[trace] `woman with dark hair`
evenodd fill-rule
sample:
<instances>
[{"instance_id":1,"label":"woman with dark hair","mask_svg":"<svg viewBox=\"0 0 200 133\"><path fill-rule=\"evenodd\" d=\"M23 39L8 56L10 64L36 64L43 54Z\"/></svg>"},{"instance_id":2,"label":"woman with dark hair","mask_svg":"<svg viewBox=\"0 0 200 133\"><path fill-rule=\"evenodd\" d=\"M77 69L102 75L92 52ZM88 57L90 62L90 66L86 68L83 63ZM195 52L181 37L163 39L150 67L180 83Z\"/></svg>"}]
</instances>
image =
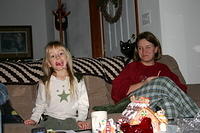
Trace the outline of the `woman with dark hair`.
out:
<instances>
[{"instance_id":1,"label":"woman with dark hair","mask_svg":"<svg viewBox=\"0 0 200 133\"><path fill-rule=\"evenodd\" d=\"M150 103L150 107L156 111L156 109L158 106L163 109L164 109L166 113L166 117L169 119L173 119L177 117L194 117L199 110L198 106L193 102L191 98L187 96L186 91L187 93L187 88L185 84L181 83L177 75L175 74L164 64L155 61L161 58L162 52L161 46L159 40L155 37L153 33L149 32L144 32L139 34L136 40L136 47L134 55L134 61L128 64L112 82L112 91L111 95L113 100L118 104L101 108L95 107L94 110L106 110L110 113L117 112L121 112L127 105L130 102L129 97L133 95L139 97L149 97L151 102Z\"/></svg>"},{"instance_id":2,"label":"woman with dark hair","mask_svg":"<svg viewBox=\"0 0 200 133\"><path fill-rule=\"evenodd\" d=\"M136 44L134 56L134 62L131 63L127 65L119 75L112 83L113 86L112 91L112 96L113 100L117 103L118 102L132 92L138 89L147 83L154 79L162 76L170 78L175 84L185 92L186 92L187 88L183 83L181 83L177 75L176 75L172 72L170 70L166 65L156 62L157 60L161 58L162 54L162 51L160 43L158 39L150 32L144 32L140 34L139 34L136 40Z\"/></svg>"},{"instance_id":3,"label":"woman with dark hair","mask_svg":"<svg viewBox=\"0 0 200 133\"><path fill-rule=\"evenodd\" d=\"M139 52L137 42L139 42L139 41L144 39L149 42L152 43L156 48L157 46L158 52L157 50L154 56L154 60L156 61L160 59L162 55L162 50L161 45L159 41L156 37L155 35L150 32L144 32L140 34L139 34L136 39L136 50L134 54L134 60L137 61L141 61L141 59L138 52Z\"/></svg>"}]
</instances>

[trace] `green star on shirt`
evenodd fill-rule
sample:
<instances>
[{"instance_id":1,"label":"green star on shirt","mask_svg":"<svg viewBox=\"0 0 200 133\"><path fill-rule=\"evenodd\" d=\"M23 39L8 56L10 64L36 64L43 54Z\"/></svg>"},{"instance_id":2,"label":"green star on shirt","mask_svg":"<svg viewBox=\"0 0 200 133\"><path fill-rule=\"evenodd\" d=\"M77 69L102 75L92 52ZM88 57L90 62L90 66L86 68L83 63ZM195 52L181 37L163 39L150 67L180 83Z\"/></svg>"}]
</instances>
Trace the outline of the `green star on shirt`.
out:
<instances>
[{"instance_id":1,"label":"green star on shirt","mask_svg":"<svg viewBox=\"0 0 200 133\"><path fill-rule=\"evenodd\" d=\"M64 90L63 90L62 94L57 95L61 98L60 101L61 102L64 100L68 102L67 97L68 99L69 94L66 94Z\"/></svg>"}]
</instances>

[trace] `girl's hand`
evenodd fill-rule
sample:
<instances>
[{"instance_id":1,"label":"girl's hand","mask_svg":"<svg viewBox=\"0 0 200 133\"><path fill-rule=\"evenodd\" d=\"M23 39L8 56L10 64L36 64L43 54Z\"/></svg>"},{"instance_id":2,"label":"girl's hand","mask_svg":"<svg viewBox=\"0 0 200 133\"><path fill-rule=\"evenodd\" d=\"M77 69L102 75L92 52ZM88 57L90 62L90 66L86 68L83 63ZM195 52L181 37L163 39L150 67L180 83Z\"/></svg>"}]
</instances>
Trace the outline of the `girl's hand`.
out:
<instances>
[{"instance_id":1,"label":"girl's hand","mask_svg":"<svg viewBox=\"0 0 200 133\"><path fill-rule=\"evenodd\" d=\"M26 125L35 125L37 123L33 120L29 119L30 120L25 120L24 123Z\"/></svg>"},{"instance_id":2,"label":"girl's hand","mask_svg":"<svg viewBox=\"0 0 200 133\"><path fill-rule=\"evenodd\" d=\"M87 129L91 129L91 123L90 122L82 121L78 121L77 124L79 128L84 130Z\"/></svg>"}]
</instances>

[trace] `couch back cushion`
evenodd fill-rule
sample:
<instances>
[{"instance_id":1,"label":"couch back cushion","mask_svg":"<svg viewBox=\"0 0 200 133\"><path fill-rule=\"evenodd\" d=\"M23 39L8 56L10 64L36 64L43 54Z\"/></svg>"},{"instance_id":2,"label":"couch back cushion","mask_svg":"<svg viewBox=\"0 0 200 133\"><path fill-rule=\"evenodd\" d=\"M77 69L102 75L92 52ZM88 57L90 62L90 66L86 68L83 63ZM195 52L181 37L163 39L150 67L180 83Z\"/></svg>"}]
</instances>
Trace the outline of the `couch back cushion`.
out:
<instances>
[{"instance_id":1,"label":"couch back cushion","mask_svg":"<svg viewBox=\"0 0 200 133\"><path fill-rule=\"evenodd\" d=\"M25 120L25 119L29 119L32 113L32 110L35 105L35 101L37 92L37 85L7 85L8 90L9 98L11 105L20 116Z\"/></svg>"},{"instance_id":2,"label":"couch back cushion","mask_svg":"<svg viewBox=\"0 0 200 133\"><path fill-rule=\"evenodd\" d=\"M176 61L172 56L168 55L163 55L161 59L157 61L164 64L168 66L171 71L177 75L182 82L182 83L186 84L185 80L182 74Z\"/></svg>"},{"instance_id":3,"label":"couch back cushion","mask_svg":"<svg viewBox=\"0 0 200 133\"><path fill-rule=\"evenodd\" d=\"M107 91L105 84L105 80L101 78L94 76L85 75L84 78L86 84L89 100L89 105L90 105L89 109L88 118L92 117L91 116L92 109L94 106L98 106L103 105L110 104L110 98L109 100L110 95Z\"/></svg>"}]
</instances>

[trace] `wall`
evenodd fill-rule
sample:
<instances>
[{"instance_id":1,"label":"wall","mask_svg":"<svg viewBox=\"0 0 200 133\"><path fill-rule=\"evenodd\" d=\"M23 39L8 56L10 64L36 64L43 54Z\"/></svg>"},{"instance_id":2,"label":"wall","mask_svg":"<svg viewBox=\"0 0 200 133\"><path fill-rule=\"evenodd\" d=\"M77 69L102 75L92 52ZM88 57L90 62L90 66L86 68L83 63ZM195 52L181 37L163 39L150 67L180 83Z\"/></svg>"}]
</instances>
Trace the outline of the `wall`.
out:
<instances>
[{"instance_id":1,"label":"wall","mask_svg":"<svg viewBox=\"0 0 200 133\"><path fill-rule=\"evenodd\" d=\"M41 58L43 57L43 49L47 42L54 40L59 40L59 33L54 27L54 17L51 12L56 9L57 4L55 0L20 0L16 1L8 0L0 0L0 16L1 18L0 25L32 25L33 47L33 51L34 59ZM66 39L67 43L66 45L70 50L73 56L80 57L91 57L92 55L91 38L90 27L89 4L89 0L84 0L84 2L81 0L63 0L64 5L66 12L70 11L72 13L68 17L68 27L66 31ZM135 33L135 23L134 19L135 15L133 1L123 1L123 9L122 16L118 22L114 24L110 24L104 20L105 30L105 44L106 56L121 55L119 44L119 40L126 41L130 38L131 34Z\"/></svg>"},{"instance_id":2,"label":"wall","mask_svg":"<svg viewBox=\"0 0 200 133\"><path fill-rule=\"evenodd\" d=\"M190 1L186 0L140 0L140 23L141 23L140 28L142 32L148 30L156 34L160 38L163 49L163 53L171 55L177 60L184 77L185 77L187 83L200 83L200 62L198 61L200 56L200 31L198 27L200 20L199 10L200 2L199 0L194 0ZM147 11L151 12L150 18L152 23L146 25L142 25L142 13Z\"/></svg>"},{"instance_id":3,"label":"wall","mask_svg":"<svg viewBox=\"0 0 200 133\"><path fill-rule=\"evenodd\" d=\"M33 55L34 59L39 59L43 57L44 53L43 49L48 42L54 40L59 40L59 32L55 29L54 22L54 17L52 11L57 9L57 0L19 0L15 1L11 0L0 0L0 19L1 17L0 25L32 25L32 29L33 51ZM63 0L64 6L66 12L71 11L71 13L68 17L68 27L66 31L66 41L68 42L66 45L70 50L73 56L81 57L85 56L86 57L92 57L91 42L90 24L89 9L89 4L88 0L83 1L81 0Z\"/></svg>"},{"instance_id":4,"label":"wall","mask_svg":"<svg viewBox=\"0 0 200 133\"><path fill-rule=\"evenodd\" d=\"M68 43L67 46L69 48L72 55L78 57L92 57L91 35L90 29L90 25L89 6L89 0L67 0L62 2L68 3L64 6L66 6L66 10L67 12L70 11L71 13L68 17L67 40Z\"/></svg>"},{"instance_id":5,"label":"wall","mask_svg":"<svg viewBox=\"0 0 200 133\"><path fill-rule=\"evenodd\" d=\"M0 3L0 19L1 17L0 25L32 25L32 31L33 49L33 53L34 59L42 58L43 56L43 49L47 42L54 39L54 31L52 30L53 20L53 16L50 14L53 7L50 5L55 5L55 4L54 0L1 0Z\"/></svg>"},{"instance_id":6,"label":"wall","mask_svg":"<svg viewBox=\"0 0 200 133\"><path fill-rule=\"evenodd\" d=\"M158 1L160 0L138 0L139 12L139 18L140 32L145 31L151 31L153 33L161 40L161 31L160 16L159 7L159 3ZM142 24L145 23L143 22L144 20L142 19L142 15L146 15L144 14L149 14L149 23Z\"/></svg>"},{"instance_id":7,"label":"wall","mask_svg":"<svg viewBox=\"0 0 200 133\"><path fill-rule=\"evenodd\" d=\"M161 41L164 54L170 54L176 59L185 78L187 83L200 83L200 62L197 60L200 56L200 41L198 25L200 22L199 10L200 2L199 0L194 0L190 1L186 0L138 0L140 13L140 30L144 31L148 30L156 34ZM53 16L51 11L56 9L56 0L19 0L15 1L11 0L0 0L0 19L1 17L0 25L32 25L33 47L33 51L34 59L41 58L43 57L43 49L47 42L51 40L57 39L55 29L53 26ZM88 0L83 1L83 5L79 5L81 0L75 0L71 1L67 0L67 7L66 11L70 11L72 12L69 16L69 26L67 30L67 34L69 43L69 47L74 56L91 56L91 41L90 34L89 13ZM130 33L135 32L133 16L134 18L133 1L123 1L123 10L123 16L118 23L110 25L104 21L105 26L110 26L111 32L106 32L108 38L112 32L112 37L111 41L107 38L105 42L107 52L106 56L120 55L119 40L125 41L128 40ZM150 13L150 23L143 25L141 16L146 13ZM128 17L129 21L125 21Z\"/></svg>"},{"instance_id":8,"label":"wall","mask_svg":"<svg viewBox=\"0 0 200 133\"><path fill-rule=\"evenodd\" d=\"M46 16L45 19L46 17L46 23L47 37L47 41L52 41L57 39L58 40L55 36L56 31L55 33L54 17L52 14L52 11L56 10L56 1L54 0L45 0L45 10L46 8L45 12Z\"/></svg>"}]
</instances>

